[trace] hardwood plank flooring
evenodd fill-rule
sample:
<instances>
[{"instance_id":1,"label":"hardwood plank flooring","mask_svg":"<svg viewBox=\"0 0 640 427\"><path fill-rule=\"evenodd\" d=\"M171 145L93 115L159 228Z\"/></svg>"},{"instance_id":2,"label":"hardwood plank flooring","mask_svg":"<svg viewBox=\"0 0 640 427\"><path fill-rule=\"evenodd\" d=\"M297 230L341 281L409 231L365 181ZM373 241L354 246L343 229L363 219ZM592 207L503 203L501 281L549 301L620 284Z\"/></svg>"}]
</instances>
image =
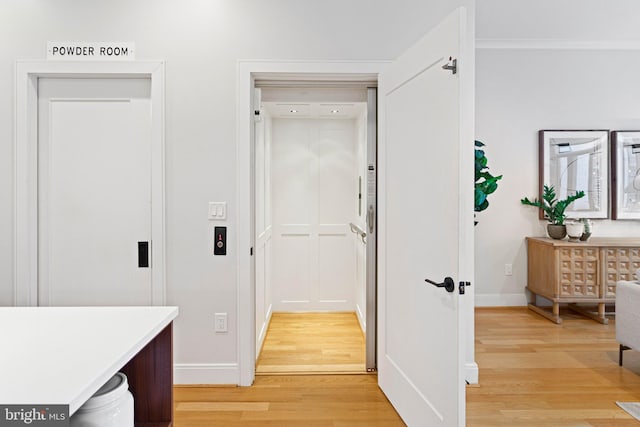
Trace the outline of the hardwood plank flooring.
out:
<instances>
[{"instance_id":1,"label":"hardwood plank flooring","mask_svg":"<svg viewBox=\"0 0 640 427\"><path fill-rule=\"evenodd\" d=\"M636 426L640 424L616 405L615 401L640 401L640 354L632 351L625 352L625 362L622 368L618 366L618 344L615 339L615 320L603 325L567 310L562 310L563 325L557 325L524 308L476 309L476 358L480 371L480 386L467 388L467 425L480 427L509 426L587 426L594 427L617 426Z\"/></svg>"},{"instance_id":2,"label":"hardwood plank flooring","mask_svg":"<svg viewBox=\"0 0 640 427\"><path fill-rule=\"evenodd\" d=\"M351 312L341 313L274 313L256 367L256 374L309 373L365 373L365 340L355 313Z\"/></svg>"},{"instance_id":3,"label":"hardwood plank flooring","mask_svg":"<svg viewBox=\"0 0 640 427\"><path fill-rule=\"evenodd\" d=\"M518 308L476 309L476 359L480 367L480 384L467 387L467 425L480 427L499 426L589 427L640 426L639 422L615 405L616 401L640 401L640 352L626 351L624 367L617 365L618 344L615 340L615 320L603 325L568 311L562 311L563 325L557 325L523 307ZM253 387L174 387L175 427L260 426L296 427L399 426L404 425L377 385L377 375L277 375L273 376L257 376Z\"/></svg>"},{"instance_id":4,"label":"hardwood plank flooring","mask_svg":"<svg viewBox=\"0 0 640 427\"><path fill-rule=\"evenodd\" d=\"M377 385L377 375L278 375L274 376L257 376L253 386L240 388L202 387L175 387L174 397L175 405L175 427L332 427L405 426L402 421Z\"/></svg>"}]
</instances>

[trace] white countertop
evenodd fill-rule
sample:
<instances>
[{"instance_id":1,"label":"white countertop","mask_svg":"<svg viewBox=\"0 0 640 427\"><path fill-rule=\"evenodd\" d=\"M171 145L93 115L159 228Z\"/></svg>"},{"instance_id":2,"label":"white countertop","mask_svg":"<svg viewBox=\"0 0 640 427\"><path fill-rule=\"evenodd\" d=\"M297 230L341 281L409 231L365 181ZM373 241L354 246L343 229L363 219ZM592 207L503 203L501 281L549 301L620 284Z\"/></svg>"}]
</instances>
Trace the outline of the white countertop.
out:
<instances>
[{"instance_id":1,"label":"white countertop","mask_svg":"<svg viewBox=\"0 0 640 427\"><path fill-rule=\"evenodd\" d=\"M71 415L106 382L177 316L179 310L175 307L0 307L0 404L68 404Z\"/></svg>"}]
</instances>

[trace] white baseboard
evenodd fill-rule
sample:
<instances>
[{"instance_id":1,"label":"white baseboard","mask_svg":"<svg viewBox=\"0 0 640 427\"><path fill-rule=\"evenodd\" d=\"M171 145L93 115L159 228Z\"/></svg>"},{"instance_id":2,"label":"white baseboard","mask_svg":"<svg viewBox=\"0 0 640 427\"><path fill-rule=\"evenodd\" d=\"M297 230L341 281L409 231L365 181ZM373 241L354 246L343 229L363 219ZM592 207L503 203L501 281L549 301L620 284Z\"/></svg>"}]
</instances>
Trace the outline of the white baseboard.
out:
<instances>
[{"instance_id":1,"label":"white baseboard","mask_svg":"<svg viewBox=\"0 0 640 427\"><path fill-rule=\"evenodd\" d=\"M264 339L266 338L266 334L271 320L272 314L272 305L269 305L266 316L265 320L260 329L258 336L258 341L256 347L256 358L258 357L264 343Z\"/></svg>"},{"instance_id":2,"label":"white baseboard","mask_svg":"<svg viewBox=\"0 0 640 427\"><path fill-rule=\"evenodd\" d=\"M237 363L229 363L225 364L174 364L174 384L215 384L234 385L240 383L239 367Z\"/></svg>"},{"instance_id":3,"label":"white baseboard","mask_svg":"<svg viewBox=\"0 0 640 427\"><path fill-rule=\"evenodd\" d=\"M366 333L366 320L360 307L359 304L356 304L356 312L357 316L361 329L363 333Z\"/></svg>"},{"instance_id":4,"label":"white baseboard","mask_svg":"<svg viewBox=\"0 0 640 427\"><path fill-rule=\"evenodd\" d=\"M475 293L475 307L488 307L521 306L527 306L527 299L525 293L510 294L483 294Z\"/></svg>"},{"instance_id":5,"label":"white baseboard","mask_svg":"<svg viewBox=\"0 0 640 427\"><path fill-rule=\"evenodd\" d=\"M479 369L477 363L473 362L467 362L465 365L465 379L468 384L478 384L479 380Z\"/></svg>"}]
</instances>

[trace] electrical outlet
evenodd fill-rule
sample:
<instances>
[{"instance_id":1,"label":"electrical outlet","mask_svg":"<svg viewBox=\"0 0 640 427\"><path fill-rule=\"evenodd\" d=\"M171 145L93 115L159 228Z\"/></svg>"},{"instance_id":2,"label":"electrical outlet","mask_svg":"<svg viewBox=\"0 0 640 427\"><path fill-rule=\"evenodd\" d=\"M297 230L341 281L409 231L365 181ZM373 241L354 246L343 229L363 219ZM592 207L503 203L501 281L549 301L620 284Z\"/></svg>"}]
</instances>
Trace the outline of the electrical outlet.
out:
<instances>
[{"instance_id":1,"label":"electrical outlet","mask_svg":"<svg viewBox=\"0 0 640 427\"><path fill-rule=\"evenodd\" d=\"M215 332L228 332L228 330L227 313L215 313L214 318L214 326Z\"/></svg>"},{"instance_id":2,"label":"electrical outlet","mask_svg":"<svg viewBox=\"0 0 640 427\"><path fill-rule=\"evenodd\" d=\"M513 275L513 271L512 264L505 264L505 266L504 271L506 276L511 276Z\"/></svg>"}]
</instances>

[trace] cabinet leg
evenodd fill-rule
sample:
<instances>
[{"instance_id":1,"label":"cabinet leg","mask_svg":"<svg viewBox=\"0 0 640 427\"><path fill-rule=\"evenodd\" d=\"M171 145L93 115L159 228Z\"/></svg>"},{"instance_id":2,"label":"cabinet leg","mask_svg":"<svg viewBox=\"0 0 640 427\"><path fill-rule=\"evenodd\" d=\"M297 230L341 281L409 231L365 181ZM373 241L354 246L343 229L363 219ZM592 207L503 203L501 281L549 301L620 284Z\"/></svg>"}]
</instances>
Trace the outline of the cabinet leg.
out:
<instances>
[{"instance_id":1,"label":"cabinet leg","mask_svg":"<svg viewBox=\"0 0 640 427\"><path fill-rule=\"evenodd\" d=\"M559 303L553 303L552 312L537 306L537 294L528 288L525 288L529 291L528 306L529 309L546 318L552 321L557 324L561 324L562 320L559 315Z\"/></svg>"},{"instance_id":2,"label":"cabinet leg","mask_svg":"<svg viewBox=\"0 0 640 427\"><path fill-rule=\"evenodd\" d=\"M606 318L606 308L605 303L599 303L598 306L598 318L601 319L599 323L608 324L608 320Z\"/></svg>"},{"instance_id":3,"label":"cabinet leg","mask_svg":"<svg viewBox=\"0 0 640 427\"><path fill-rule=\"evenodd\" d=\"M559 308L558 304L554 304L554 311L553 313L546 310L533 304L528 304L528 308L533 311L542 316L552 321L557 324L561 324L562 320L559 314Z\"/></svg>"},{"instance_id":4,"label":"cabinet leg","mask_svg":"<svg viewBox=\"0 0 640 427\"><path fill-rule=\"evenodd\" d=\"M605 315L605 303L598 303L598 313L593 312L584 307L578 306L575 304L569 304L568 307L573 311L590 318L600 323L604 324L608 324L608 320Z\"/></svg>"}]
</instances>

